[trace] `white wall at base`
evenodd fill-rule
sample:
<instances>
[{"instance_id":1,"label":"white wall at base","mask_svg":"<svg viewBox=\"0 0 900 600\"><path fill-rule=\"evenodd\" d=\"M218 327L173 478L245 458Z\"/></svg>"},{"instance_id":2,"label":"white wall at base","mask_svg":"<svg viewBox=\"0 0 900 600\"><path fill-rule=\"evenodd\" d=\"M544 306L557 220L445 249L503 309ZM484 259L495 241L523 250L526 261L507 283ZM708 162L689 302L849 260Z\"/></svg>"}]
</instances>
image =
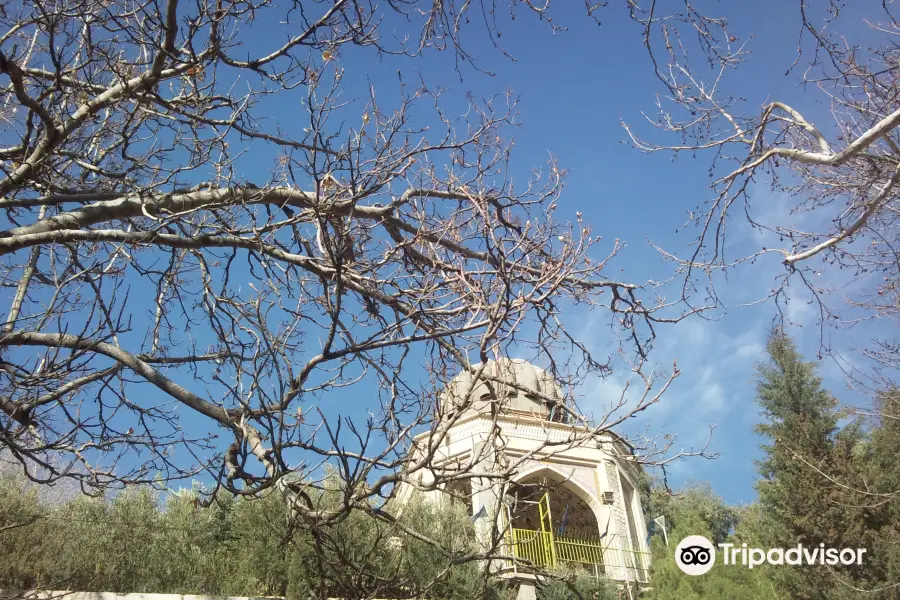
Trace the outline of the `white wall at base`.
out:
<instances>
[{"instance_id":1,"label":"white wall at base","mask_svg":"<svg viewBox=\"0 0 900 600\"><path fill-rule=\"evenodd\" d=\"M519 586L516 598L516 600L536 600L536 589L534 584L530 582L521 582Z\"/></svg>"}]
</instances>

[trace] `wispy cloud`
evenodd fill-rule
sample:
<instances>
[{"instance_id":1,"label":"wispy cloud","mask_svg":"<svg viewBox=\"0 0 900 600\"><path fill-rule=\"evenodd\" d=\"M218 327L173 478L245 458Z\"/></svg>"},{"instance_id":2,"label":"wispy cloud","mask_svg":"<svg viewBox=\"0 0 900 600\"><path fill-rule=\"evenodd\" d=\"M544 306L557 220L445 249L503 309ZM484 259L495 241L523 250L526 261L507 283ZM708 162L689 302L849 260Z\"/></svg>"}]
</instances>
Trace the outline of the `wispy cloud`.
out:
<instances>
[{"instance_id":1,"label":"wispy cloud","mask_svg":"<svg viewBox=\"0 0 900 600\"><path fill-rule=\"evenodd\" d=\"M658 330L658 339L650 360L660 373L668 373L675 361L681 373L657 405L629 420L619 433L635 435L674 434L675 450L697 448L706 441L710 425L715 427L710 450L721 454L717 460L690 459L673 463L668 468L670 484L677 487L691 480L708 480L729 502L745 502L754 499L755 463L762 440L753 431L761 419L755 399L756 364L766 360L765 343L779 309L771 299L763 301L786 273L780 254L770 253L751 263L743 264L716 283L726 309L715 320L694 317ZM819 311L805 287L795 279L782 297L781 309L787 318L786 329L807 359L814 360L820 347ZM644 387L625 362L614 360L612 376L587 382L578 391L580 409L599 419L618 401L627 382L633 384L626 396L634 404ZM847 404L860 403L847 388L844 371L858 359L853 347L863 347L873 333L868 323L825 340L840 357L840 363L826 358L819 367L826 386ZM771 227L780 224L811 230L818 226L807 214L791 214L792 199L760 188L754 190L752 214L759 222ZM728 251L735 257L767 248L788 247L776 232L756 229L735 216ZM615 355L616 339L608 330L608 314L598 314L583 322L583 341L600 356ZM817 285L849 289L847 273L824 270L814 277ZM838 295L829 300L844 301Z\"/></svg>"}]
</instances>

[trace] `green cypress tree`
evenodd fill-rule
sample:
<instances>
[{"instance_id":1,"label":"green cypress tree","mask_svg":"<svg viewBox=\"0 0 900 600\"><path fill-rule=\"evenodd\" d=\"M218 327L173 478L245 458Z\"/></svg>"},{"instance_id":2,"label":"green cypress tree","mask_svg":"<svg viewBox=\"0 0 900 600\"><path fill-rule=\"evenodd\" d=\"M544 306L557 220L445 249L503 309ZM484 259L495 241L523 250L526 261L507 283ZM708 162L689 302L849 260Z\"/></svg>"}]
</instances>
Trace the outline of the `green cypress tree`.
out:
<instances>
[{"instance_id":1,"label":"green cypress tree","mask_svg":"<svg viewBox=\"0 0 900 600\"><path fill-rule=\"evenodd\" d=\"M832 472L838 417L835 398L822 387L822 382L813 363L803 361L792 340L779 329L770 335L767 345L769 362L758 365L757 397L765 422L755 428L768 442L761 446L766 456L757 463L761 477L757 485L760 508L763 516L759 523L761 529L755 537L770 547L789 547L799 543L815 547L822 543L832 546L841 544L846 523L838 500L842 492L827 476ZM812 600L827 597L824 587L833 588L835 583L819 566L774 569L780 587L792 598Z\"/></svg>"},{"instance_id":2,"label":"green cypress tree","mask_svg":"<svg viewBox=\"0 0 900 600\"><path fill-rule=\"evenodd\" d=\"M857 546L867 548L869 555L867 564L855 574L854 586L864 591L857 596L871 600L885 600L900 597L900 530L900 470L897 466L900 455L900 391L893 388L879 394L874 403L872 412L875 416L870 430L847 454L844 482L853 490L848 493L848 505L855 506L860 526L860 542Z\"/></svg>"}]
</instances>

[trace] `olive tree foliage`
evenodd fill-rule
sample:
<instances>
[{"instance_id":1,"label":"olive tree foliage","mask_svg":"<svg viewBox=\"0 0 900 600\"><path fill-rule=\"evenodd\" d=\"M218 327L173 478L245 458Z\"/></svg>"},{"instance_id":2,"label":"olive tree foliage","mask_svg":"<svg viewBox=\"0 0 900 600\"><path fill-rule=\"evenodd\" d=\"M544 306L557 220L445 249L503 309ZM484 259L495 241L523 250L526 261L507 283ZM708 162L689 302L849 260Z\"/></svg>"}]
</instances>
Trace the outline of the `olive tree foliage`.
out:
<instances>
[{"instance_id":1,"label":"olive tree foliage","mask_svg":"<svg viewBox=\"0 0 900 600\"><path fill-rule=\"evenodd\" d=\"M474 562L452 565L435 549L368 515L355 511L346 521L312 531L295 528L283 498L273 489L254 499L219 496L209 507L198 502L200 489L186 489L163 496L147 486L131 487L111 499L81 496L53 506L37 501L35 493L21 494L22 477L0 477L0 546L7 558L0 567L0 589L24 592L34 589L75 589L85 591L134 593L208 594L222 596L276 596L293 598L362 597L434 597L447 598L502 597L503 588L485 582ZM412 502L405 508L403 520L421 525L425 521L456 552L469 552L475 545L474 528L459 504ZM332 505L342 501L337 493L317 494L317 501Z\"/></svg>"},{"instance_id":2,"label":"olive tree foliage","mask_svg":"<svg viewBox=\"0 0 900 600\"><path fill-rule=\"evenodd\" d=\"M518 588L486 576L476 563L469 561L449 562L441 550L398 527L356 510L343 521L314 529L298 527L278 490L269 490L255 498L218 496L212 504L203 506L201 487L162 494L147 486L133 486L111 498L77 496L56 504L41 503L34 488L24 495L21 489L29 484L22 475L0 475L0 549L6 559L0 565L0 588L6 596L27 598L30 590L76 589L82 591L133 593L203 594L219 596L259 596L295 598L419 598L508 600L515 597ZM467 507L447 497L436 503L417 496L404 505L400 519L411 530L426 530L443 541L450 553L462 557L479 546ZM614 584L562 568L539 581L538 598L544 600L616 598ZM337 488L315 493L316 501L333 507L343 501ZM324 487L341 482L333 476Z\"/></svg>"},{"instance_id":3,"label":"olive tree foliage","mask_svg":"<svg viewBox=\"0 0 900 600\"><path fill-rule=\"evenodd\" d=\"M445 92L424 79L399 74L395 84L351 84L343 65L347 59L396 60L412 69L420 58L446 48L462 70L474 59L458 41L468 20L488 23L482 35L496 35L505 9L549 19L547 7L530 3L311 1L59 1L4 5L0 11L0 170L0 253L9 309L0 336L0 443L28 476L41 482L73 479L89 492L144 483L164 485L203 474L216 483L204 502L221 490L250 497L275 486L292 504L292 514L309 529L339 523L356 510L393 522L384 506L400 482L415 482L472 398L434 420L434 399L450 378L465 368L484 380L484 362L511 350L541 364L567 388L608 371L608 356L597 357L566 327L563 309L605 310L627 360L646 385L636 399L612 401L610 412L590 424L567 402L576 429L568 441L534 450L546 454L601 434L656 402L678 370L654 370L648 356L658 326L699 310L649 284L608 279L608 263L622 247L593 236L587 223L554 220L565 172L552 161L527 179L513 181L511 127L516 124L514 97L470 98L466 107L445 108ZM442 487L452 478L511 477L526 455L498 473L480 473L475 466L435 475L428 487ZM325 506L315 502L326 464L337 474L342 501ZM668 438L632 440L647 462L669 450ZM407 454L413 433L428 432L425 452L413 462ZM355 399L351 407L337 406L334 397Z\"/></svg>"},{"instance_id":4,"label":"olive tree foliage","mask_svg":"<svg viewBox=\"0 0 900 600\"><path fill-rule=\"evenodd\" d=\"M712 194L689 213L688 223L699 233L686 255L660 248L677 265L687 288L704 287L716 299L715 275L730 272L772 255L783 263L783 269L761 285L755 298L776 302L782 317L790 317L784 305L792 296L817 308L823 351L829 351L828 330L868 319L895 319L898 305L898 282L896 201L900 170L898 88L899 24L896 6L891 2L851 3L831 0L813 3L799 1L778 6L783 18L795 22L799 39L796 54L785 56L782 64L775 65L781 87L785 77L799 85L790 102L761 90L762 106L745 99L749 87L741 75L755 44L750 30L715 14L723 8L702 2L674 6L667 3L647 3L639 17L645 25L645 40L664 90L654 112L624 125L634 144L643 151L690 155L708 162ZM891 339L883 339L862 350L878 365L892 371L898 354ZM739 231L743 222L770 235L749 249ZM760 206L763 195L772 196L775 206Z\"/></svg>"}]
</instances>

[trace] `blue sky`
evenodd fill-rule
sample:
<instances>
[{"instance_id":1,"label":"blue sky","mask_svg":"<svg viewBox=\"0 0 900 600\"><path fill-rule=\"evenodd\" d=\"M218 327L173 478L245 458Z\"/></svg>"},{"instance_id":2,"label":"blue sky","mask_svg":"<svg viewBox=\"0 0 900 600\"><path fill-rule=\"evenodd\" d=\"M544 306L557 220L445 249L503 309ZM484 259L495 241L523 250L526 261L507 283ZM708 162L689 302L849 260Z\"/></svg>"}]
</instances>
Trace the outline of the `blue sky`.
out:
<instances>
[{"instance_id":1,"label":"blue sky","mask_svg":"<svg viewBox=\"0 0 900 600\"><path fill-rule=\"evenodd\" d=\"M383 68L386 84L397 68L415 67L428 82L447 86L449 99L469 92L486 97L510 88L517 94L522 127L513 133L516 141L515 163L524 178L531 167L544 165L550 152L570 174L557 213L561 219L573 219L577 210L605 240L622 239L628 246L615 263L612 276L634 281L665 277L670 268L647 243L648 239L673 251L685 250L693 232L676 233L688 210L709 197L708 159L643 154L627 145L620 121L639 122L642 111L653 112L655 95L663 90L651 71L638 28L618 6L610 6L600 27L582 16L581 3L570 3L571 13L558 6L557 21L569 30L551 36L545 24L525 15L503 31L503 46L516 60L506 59L473 34L467 37L470 51L483 58L482 67L497 74L493 78L464 68L461 84L448 56L435 56L400 67L390 60L381 65L341 63L350 79L359 68L376 83ZM719 288L730 307L712 320L694 318L660 330L655 360L667 366L676 358L682 374L658 406L632 422L630 429L673 432L685 447L701 445L711 425L715 426L711 450L721 454L717 460L690 459L673 464L669 469L672 486L706 479L730 503L753 501L759 438L752 432L759 415L753 399L754 364L764 358L765 339L777 310L771 303L749 307L736 306L765 295L782 266L774 259L737 272ZM752 107L773 99L791 102L814 116L823 112L815 95L797 85L797 74L784 75L796 55L799 15L779 1L728 4L730 23L742 38L753 32L750 59L730 85L733 92L744 96ZM787 308L797 325L790 330L807 356L814 358L819 342L813 309L799 296ZM607 380L580 389L579 404L584 411L600 413L605 403L619 394L628 374L620 370ZM756 214L764 220L785 219L784 201L760 185L752 192ZM827 386L846 403L861 401L847 387L839 366L827 358L820 365ZM607 347L606 315L599 311L588 315L583 337L602 355ZM772 242L734 218L735 252ZM831 341L843 352L867 335L863 331L837 334Z\"/></svg>"},{"instance_id":2,"label":"blue sky","mask_svg":"<svg viewBox=\"0 0 900 600\"><path fill-rule=\"evenodd\" d=\"M642 44L640 27L629 20L622 1L602 10L600 26L584 16L582 2L560 2L554 6L556 23L569 29L553 35L546 24L521 10L514 23L501 24L503 48L516 59L510 60L493 48L477 22L462 33L467 49L492 76L463 65L459 76L451 53L428 53L424 59L389 57L379 60L369 51L343 49L335 64L344 69L345 99L363 108L370 83L386 106L397 99L398 69L409 82L421 76L431 86L445 86L444 107L463 113L469 92L477 99L500 95L510 88L518 99L519 127L506 132L516 140L512 175L526 181L532 168L544 168L551 153L569 174L556 217L574 222L576 211L605 240L604 251L618 238L627 246L611 266L609 277L634 282L667 278L671 271L648 242L682 254L693 239L693 230L676 233L689 211L709 197L708 157L646 155L631 147L619 122L640 123L642 110L651 113L662 86L654 76ZM754 364L764 358L764 342L776 312L772 303L739 307L765 295L783 267L771 258L734 273L718 287L728 307L707 319L697 317L659 329L653 362L667 367L676 359L682 373L658 405L630 422L627 432L674 432L678 447L699 447L711 426L715 426L710 450L721 454L717 460L691 459L674 463L669 469L671 485L707 480L730 503L752 502L759 440L752 430L759 413L753 399ZM799 15L778 0L713 4L713 10L726 11L735 32L745 40L751 31L750 58L729 84L733 93L745 97L752 108L774 99L790 102L813 118L824 113L817 95L797 85L799 73L785 74L796 56ZM604 311L570 314L568 323L600 357L614 352ZM619 368L607 380L591 382L577 391L579 407L586 413L600 414L605 404L618 396L627 380L627 370ZM807 356L814 357L819 341L814 310L798 295L786 307L796 325L790 330ZM765 222L795 218L785 211L786 201L760 183L751 191L755 215ZM297 94L278 99L271 107L272 126L295 128L306 126ZM326 413L364 415L368 407L358 385L329 399ZM732 223L734 254L778 242L734 219ZM239 162L242 178L263 182L273 170L272 155L250 152ZM847 388L837 363L826 359L820 365L828 387L846 403L862 401ZM243 31L242 38L248 49L267 50L280 43L262 21ZM862 328L835 336L830 341L844 354L869 335ZM133 303L149 302L154 293L133 282ZM852 5L845 19L853 33L861 29ZM186 428L207 426L186 416ZM404 24L396 21L398 35Z\"/></svg>"},{"instance_id":3,"label":"blue sky","mask_svg":"<svg viewBox=\"0 0 900 600\"><path fill-rule=\"evenodd\" d=\"M544 167L551 153L569 174L556 217L574 221L576 210L609 244L618 237L628 245L614 263L609 276L635 282L666 278L671 270L647 241L681 253L693 239L693 230L676 233L688 212L709 197L708 157L646 155L629 146L619 120L640 123L642 110L653 114L656 95L662 92L641 43L641 30L615 2L603 12L600 26L584 16L581 2L554 5L556 23L568 30L552 35L547 24L522 11L514 23L501 26L503 48L514 57L512 61L493 48L476 22L463 34L463 41L487 74L463 65L459 76L451 53L430 53L423 59L388 57L376 61L369 51L343 49L338 60L347 89L344 99L363 105L369 83L375 87L380 102L388 104L397 96L399 70L408 82L421 76L429 85L445 87L444 106L465 110L467 93L485 99L511 89L518 100L519 128L506 132L516 140L512 172L524 181L532 168ZM764 296L781 270L778 260L763 261L732 275L719 289L729 308L714 315L714 320L691 318L679 324L661 328L653 361L667 367L676 359L682 373L658 406L631 421L627 433L648 431L676 433L678 447L700 447L711 426L715 427L710 450L721 454L717 460L690 459L671 464L669 471L672 487L706 479L731 504L753 501L759 438L752 432L759 415L753 399L754 364L764 358L764 343L777 309L770 303L749 307L737 306ZM752 108L775 98L795 104L814 117L823 113L818 97L798 85L798 73L785 74L796 56L799 15L776 0L715 4L713 10L725 10L734 31L744 40L752 31L749 60L729 83L732 93L743 96ZM578 391L578 404L585 413L601 414L604 405L621 393L628 371L620 368L607 380L590 383ZM807 356L814 357L819 341L814 312L801 297L791 300L787 310L797 324L790 330ZM597 311L571 316L584 341L602 356L613 352L605 313ZM752 193L755 214L764 221L789 218L783 202L761 182ZM773 242L735 218L732 227L735 253ZM847 389L838 365L826 359L820 366L829 388L848 402L859 401ZM357 394L336 392L325 411L365 415ZM250 154L242 164L248 178L259 179L272 168L268 157ZM247 47L267 48L274 42L261 23L247 30ZM290 127L295 108L281 101L272 107L272 119ZM838 348L847 348L863 334L853 332L833 340Z\"/></svg>"}]
</instances>

